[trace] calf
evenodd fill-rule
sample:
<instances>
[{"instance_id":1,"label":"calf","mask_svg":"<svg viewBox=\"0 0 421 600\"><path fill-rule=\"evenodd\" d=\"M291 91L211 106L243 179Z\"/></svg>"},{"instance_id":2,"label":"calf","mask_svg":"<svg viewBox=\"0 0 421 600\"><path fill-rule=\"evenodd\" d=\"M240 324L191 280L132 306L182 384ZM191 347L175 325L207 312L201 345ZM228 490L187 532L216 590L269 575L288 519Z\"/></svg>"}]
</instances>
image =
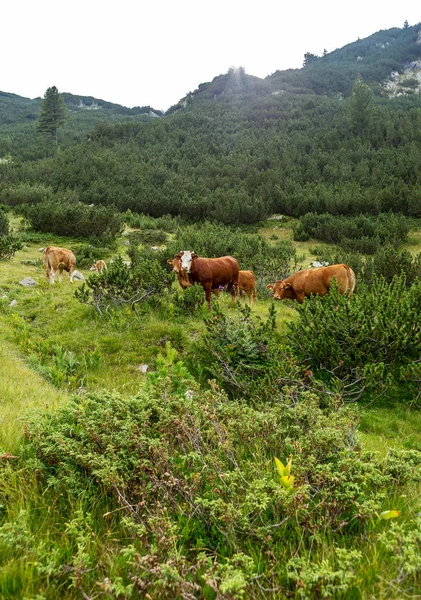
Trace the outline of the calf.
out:
<instances>
[{"instance_id":1,"label":"calf","mask_svg":"<svg viewBox=\"0 0 421 600\"><path fill-rule=\"evenodd\" d=\"M239 273L238 283L238 287L240 291L240 297L244 298L248 295L250 303L252 303L252 300L256 302L256 282L255 277L253 272L246 270L247 271L240 270Z\"/></svg>"},{"instance_id":2,"label":"calf","mask_svg":"<svg viewBox=\"0 0 421 600\"><path fill-rule=\"evenodd\" d=\"M90 271L94 271L99 274L100 273L105 269L107 268L107 266L104 260L98 260L97 262L93 263L91 267L90 266Z\"/></svg>"}]
</instances>

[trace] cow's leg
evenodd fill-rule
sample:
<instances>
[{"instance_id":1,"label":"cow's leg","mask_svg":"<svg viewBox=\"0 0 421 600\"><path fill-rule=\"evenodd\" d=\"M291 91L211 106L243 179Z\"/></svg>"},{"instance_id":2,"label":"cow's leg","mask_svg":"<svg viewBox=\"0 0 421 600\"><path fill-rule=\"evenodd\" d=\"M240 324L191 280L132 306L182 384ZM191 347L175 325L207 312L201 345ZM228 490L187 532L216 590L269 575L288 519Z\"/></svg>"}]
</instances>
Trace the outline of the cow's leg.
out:
<instances>
[{"instance_id":1,"label":"cow's leg","mask_svg":"<svg viewBox=\"0 0 421 600\"><path fill-rule=\"evenodd\" d=\"M235 302L238 291L238 279L233 279L232 284L231 291L232 301Z\"/></svg>"},{"instance_id":2,"label":"cow's leg","mask_svg":"<svg viewBox=\"0 0 421 600\"><path fill-rule=\"evenodd\" d=\"M211 302L212 286L211 282L206 282L208 283L203 284L206 299L209 309L211 309Z\"/></svg>"},{"instance_id":3,"label":"cow's leg","mask_svg":"<svg viewBox=\"0 0 421 600\"><path fill-rule=\"evenodd\" d=\"M52 267L49 272L49 278L50 284L54 284L55 282L55 278L56 272Z\"/></svg>"},{"instance_id":4,"label":"cow's leg","mask_svg":"<svg viewBox=\"0 0 421 600\"><path fill-rule=\"evenodd\" d=\"M69 272L70 279L70 283L73 283L73 279L74 269L71 269Z\"/></svg>"},{"instance_id":5,"label":"cow's leg","mask_svg":"<svg viewBox=\"0 0 421 600\"><path fill-rule=\"evenodd\" d=\"M63 269L59 267L58 269L59 273L59 281L60 285L62 283Z\"/></svg>"}]
</instances>

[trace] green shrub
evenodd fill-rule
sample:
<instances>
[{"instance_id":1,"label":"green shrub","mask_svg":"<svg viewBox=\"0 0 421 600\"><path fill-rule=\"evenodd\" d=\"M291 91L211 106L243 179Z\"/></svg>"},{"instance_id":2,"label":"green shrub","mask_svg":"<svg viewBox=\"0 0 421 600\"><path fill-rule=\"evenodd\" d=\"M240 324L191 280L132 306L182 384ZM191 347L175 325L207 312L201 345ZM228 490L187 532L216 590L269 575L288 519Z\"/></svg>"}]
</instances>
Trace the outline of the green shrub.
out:
<instances>
[{"instance_id":1,"label":"green shrub","mask_svg":"<svg viewBox=\"0 0 421 600\"><path fill-rule=\"evenodd\" d=\"M122 214L123 222L131 227L135 228L151 230L161 230L168 233L174 232L179 225L180 219L169 215L164 215L164 216L155 218L144 214L134 213L128 210Z\"/></svg>"},{"instance_id":2,"label":"green shrub","mask_svg":"<svg viewBox=\"0 0 421 600\"><path fill-rule=\"evenodd\" d=\"M120 232L122 228L121 217L113 207L107 207L99 205L95 206L91 206L78 202L49 201L40 203L35 206L26 206L23 213L29 221L33 229L37 231L54 233L60 235L79 237L90 237L94 236L99 237L107 233L113 236Z\"/></svg>"},{"instance_id":3,"label":"green shrub","mask_svg":"<svg viewBox=\"0 0 421 600\"><path fill-rule=\"evenodd\" d=\"M252 399L270 397L278 387L278 378L281 372L282 357L275 329L275 307L271 305L268 318L264 320L253 316L248 305L237 305L237 314L233 317L225 313L215 304L211 316L205 319L207 333L192 347L191 368L203 384L209 379L215 379L231 397Z\"/></svg>"},{"instance_id":4,"label":"green shrub","mask_svg":"<svg viewBox=\"0 0 421 600\"><path fill-rule=\"evenodd\" d=\"M199 311L205 300L204 290L200 284L195 284L184 290L177 290L172 297L172 301L175 308L175 312L181 314L188 312L189 314L194 313Z\"/></svg>"},{"instance_id":5,"label":"green shrub","mask_svg":"<svg viewBox=\"0 0 421 600\"><path fill-rule=\"evenodd\" d=\"M4 211L0 211L0 237L9 235L9 221L7 215Z\"/></svg>"},{"instance_id":6,"label":"green shrub","mask_svg":"<svg viewBox=\"0 0 421 600\"><path fill-rule=\"evenodd\" d=\"M143 229L140 231L131 232L128 236L128 238L131 243L142 244L148 244L152 245L161 244L165 243L167 239L167 235L164 231L157 229Z\"/></svg>"},{"instance_id":7,"label":"green shrub","mask_svg":"<svg viewBox=\"0 0 421 600\"><path fill-rule=\"evenodd\" d=\"M154 295L160 294L165 288L169 287L172 277L168 271L162 268L158 261L139 256L137 260L129 265L120 257L109 263L108 268L97 275L91 275L75 292L75 296L81 303L92 305L102 315L112 309L127 306L136 311L136 305L144 302Z\"/></svg>"},{"instance_id":8,"label":"green shrub","mask_svg":"<svg viewBox=\"0 0 421 600\"><path fill-rule=\"evenodd\" d=\"M354 439L358 418L351 406L340 410L332 398L286 386L273 402L263 401L259 407L232 401L214 385L208 392L200 389L169 346L159 359L157 371L150 374L136 396L128 397L109 391L79 395L54 412L31 415L27 427L27 443L22 452L22 464L43 479L44 486L78 499L81 494L93 500L98 490L116 499L115 519L120 515L127 534L127 544L121 551L126 563L125 578L141 596L146 586L150 598L194 597L203 600L213 596L262 597L262 580L280 593L300 597L338 596L352 588L361 557L352 547L373 542L373 517L383 509L386 493L400 485L390 469L390 463L363 452ZM314 541L339 530L347 544L346 552L336 547L321 561ZM281 484L272 457L291 457L294 486L287 491ZM411 481L421 460L421 454L412 451L410 461L406 453L401 453L400 468ZM86 541L82 533L83 518L67 523L66 536L73 530L75 539ZM91 597L104 577L98 573L95 579L84 577L84 592ZM27 544L30 534L24 522L19 529L19 543ZM0 530L0 542L14 539L10 526Z\"/></svg>"},{"instance_id":9,"label":"green shrub","mask_svg":"<svg viewBox=\"0 0 421 600\"><path fill-rule=\"evenodd\" d=\"M108 259L110 252L108 248L96 246L89 244L79 246L75 252L78 267L83 268L88 268L99 259Z\"/></svg>"},{"instance_id":10,"label":"green shrub","mask_svg":"<svg viewBox=\"0 0 421 600\"><path fill-rule=\"evenodd\" d=\"M299 321L288 324L289 332L287 336L294 355L316 375L326 381L340 383L344 395L360 394L365 386L370 386L374 394L392 383L402 385L401 368L418 361L421 350L421 323L419 317L421 309L421 283L417 282L407 289L405 276L395 278L389 283L382 278L374 278L371 288L359 283L358 292L350 299L340 295L337 289L332 289L325 297L315 297L297 306Z\"/></svg>"},{"instance_id":11,"label":"green shrub","mask_svg":"<svg viewBox=\"0 0 421 600\"><path fill-rule=\"evenodd\" d=\"M378 247L387 243L397 247L406 240L409 229L409 221L403 216L390 213L379 215L375 218L362 215L354 217L345 217L326 214L308 213L301 217L299 223L294 231L294 240L305 241L311 238L319 239L325 242L339 244L348 252L353 252L357 251L366 254L373 254Z\"/></svg>"},{"instance_id":12,"label":"green shrub","mask_svg":"<svg viewBox=\"0 0 421 600\"><path fill-rule=\"evenodd\" d=\"M10 206L19 206L23 204L37 204L41 202L46 202L53 201L54 197L54 193L52 188L41 184L26 183L22 182L12 187L6 187L2 193L2 200Z\"/></svg>"},{"instance_id":13,"label":"green shrub","mask_svg":"<svg viewBox=\"0 0 421 600\"><path fill-rule=\"evenodd\" d=\"M0 236L0 259L9 259L13 257L16 252L21 249L23 245L21 241L11 236Z\"/></svg>"}]
</instances>

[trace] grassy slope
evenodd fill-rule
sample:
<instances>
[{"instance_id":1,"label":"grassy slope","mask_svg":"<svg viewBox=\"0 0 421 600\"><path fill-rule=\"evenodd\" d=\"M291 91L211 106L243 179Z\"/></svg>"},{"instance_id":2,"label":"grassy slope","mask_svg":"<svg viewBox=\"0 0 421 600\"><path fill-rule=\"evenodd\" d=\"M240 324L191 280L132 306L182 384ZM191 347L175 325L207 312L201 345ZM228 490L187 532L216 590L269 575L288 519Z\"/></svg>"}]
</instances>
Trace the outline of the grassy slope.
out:
<instances>
[{"instance_id":1,"label":"grassy slope","mask_svg":"<svg viewBox=\"0 0 421 600\"><path fill-rule=\"evenodd\" d=\"M0 435L0 451L13 453L17 450L23 431L23 418L28 408L36 407L51 410L69 398L71 390L64 388L57 389L42 377L29 366L28 358L19 346L15 333L18 324L25 318L26 335L33 339L45 340L51 345L60 344L79 356L84 350L98 348L100 352L99 366L89 371L83 385L88 389L112 388L129 395L135 392L144 376L137 367L144 362L153 368L157 354L161 352L168 340L182 353L191 339L204 330L202 317L159 318L153 313L147 314L142 322L134 322L128 328L126 320L103 321L88 307L81 305L75 298L66 273L62 285L48 286L41 264L39 248L42 244L38 242L29 244L10 261L0 262L0 293L8 296L0 308L0 418L4 426ZM390 447L421 448L421 415L402 408L385 408L373 406L363 410L360 437L369 450L386 454ZM26 509L28 514L45 514L46 509L43 490L38 490L34 482L16 480L16 487L10 494L15 500L9 510L12 516ZM32 596L37 584L30 580L30 574L23 574L19 560L8 563L0 588L11 597ZM403 510L408 514L414 514L421 489L419 485L410 488L405 496L390 498L391 506ZM381 559L374 548L364 550L367 562L364 575L368 587L382 569ZM122 534L103 523L98 541L98 552L110 553L109 546ZM289 303L277 303L277 325L282 328L296 313ZM291 239L291 229L274 230L269 224L262 233L268 237L275 234L283 239ZM270 304L269 300L259 300L253 310L254 314L265 315ZM296 245L305 265L313 258L307 250L312 244ZM37 288L24 288L18 284L23 277L33 277L38 283ZM44 518L42 535L51 536L49 519ZM51 238L45 242L72 246L72 241ZM390 588L381 589L381 583L376 597L390 597ZM230 298L222 296L224 310L231 310ZM100 498L97 519L107 511ZM22 264L22 260L38 261L37 266ZM16 308L8 308L7 304L14 299L18 300ZM16 580L23 586L21 593L13 587ZM66 555L66 543L63 537L61 552ZM90 272L81 270L86 276Z\"/></svg>"}]
</instances>

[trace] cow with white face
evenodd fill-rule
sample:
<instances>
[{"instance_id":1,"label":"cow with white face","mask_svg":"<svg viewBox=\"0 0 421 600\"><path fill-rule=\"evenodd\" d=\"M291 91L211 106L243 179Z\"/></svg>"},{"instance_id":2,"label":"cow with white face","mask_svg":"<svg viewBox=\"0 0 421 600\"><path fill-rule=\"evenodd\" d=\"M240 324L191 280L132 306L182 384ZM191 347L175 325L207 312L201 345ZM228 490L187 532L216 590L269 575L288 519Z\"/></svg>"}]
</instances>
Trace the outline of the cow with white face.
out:
<instances>
[{"instance_id":1,"label":"cow with white face","mask_svg":"<svg viewBox=\"0 0 421 600\"><path fill-rule=\"evenodd\" d=\"M203 287L209 308L211 308L211 294L213 290L230 285L232 297L235 301L238 285L239 267L236 259L230 256L226 256L218 258L203 258L191 251L182 251L173 257L173 265L176 269L176 263L180 260L180 268L181 272L188 275L190 286L197 282Z\"/></svg>"},{"instance_id":2,"label":"cow with white face","mask_svg":"<svg viewBox=\"0 0 421 600\"><path fill-rule=\"evenodd\" d=\"M198 258L197 254L191 251L182 251L181 250L180 255L181 270L187 273L191 272L192 261L197 258Z\"/></svg>"}]
</instances>

